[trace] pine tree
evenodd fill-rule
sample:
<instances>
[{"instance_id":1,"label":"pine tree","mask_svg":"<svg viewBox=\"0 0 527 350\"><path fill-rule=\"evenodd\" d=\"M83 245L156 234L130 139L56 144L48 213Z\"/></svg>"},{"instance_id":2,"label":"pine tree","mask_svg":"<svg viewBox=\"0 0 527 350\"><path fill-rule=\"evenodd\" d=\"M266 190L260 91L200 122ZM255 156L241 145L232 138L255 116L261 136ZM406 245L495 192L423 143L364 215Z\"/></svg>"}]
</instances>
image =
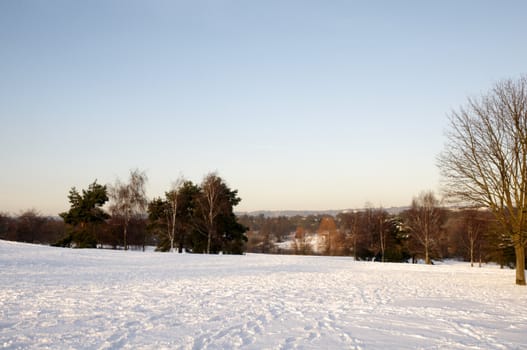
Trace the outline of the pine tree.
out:
<instances>
[{"instance_id":1,"label":"pine tree","mask_svg":"<svg viewBox=\"0 0 527 350\"><path fill-rule=\"evenodd\" d=\"M100 185L95 181L89 185L88 190L82 190L82 194L77 191L74 186L70 191L68 197L71 206L69 211L58 214L69 227L68 233L63 239L56 243L56 245L63 246L74 246L79 248L96 247L97 243L95 230L97 225L104 222L110 216L103 211L102 207L108 200L107 190L106 186Z\"/></svg>"}]
</instances>

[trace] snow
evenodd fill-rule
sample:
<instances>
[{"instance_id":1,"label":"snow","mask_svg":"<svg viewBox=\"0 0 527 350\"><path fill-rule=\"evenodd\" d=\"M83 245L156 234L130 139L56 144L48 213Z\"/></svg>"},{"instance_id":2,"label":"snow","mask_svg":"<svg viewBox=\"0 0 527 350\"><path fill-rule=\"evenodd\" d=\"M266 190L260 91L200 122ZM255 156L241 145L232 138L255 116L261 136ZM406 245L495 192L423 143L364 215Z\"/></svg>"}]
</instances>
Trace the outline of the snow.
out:
<instances>
[{"instance_id":1,"label":"snow","mask_svg":"<svg viewBox=\"0 0 527 350\"><path fill-rule=\"evenodd\" d=\"M0 347L7 349L227 349L231 348L260 349L527 349L527 288L514 285L514 271L493 266L471 268L465 263L422 265L355 262L349 258L265 255L251 254L243 256L212 256L168 253L98 250L80 250L48 247L0 241Z\"/></svg>"}]
</instances>

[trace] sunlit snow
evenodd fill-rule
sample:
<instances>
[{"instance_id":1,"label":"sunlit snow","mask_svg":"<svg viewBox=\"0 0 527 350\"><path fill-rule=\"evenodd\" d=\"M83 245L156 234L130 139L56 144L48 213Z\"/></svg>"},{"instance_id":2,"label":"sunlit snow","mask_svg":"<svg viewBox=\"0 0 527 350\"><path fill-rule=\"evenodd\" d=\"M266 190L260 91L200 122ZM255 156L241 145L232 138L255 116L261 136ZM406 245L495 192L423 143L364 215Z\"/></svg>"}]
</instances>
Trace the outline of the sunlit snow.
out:
<instances>
[{"instance_id":1,"label":"sunlit snow","mask_svg":"<svg viewBox=\"0 0 527 350\"><path fill-rule=\"evenodd\" d=\"M81 250L47 247L0 241L0 348L140 349L443 349L527 349L527 288L514 285L514 271L493 266L471 268L467 263L423 265L356 262L344 257L309 257L248 254L244 256L206 255L100 250Z\"/></svg>"}]
</instances>

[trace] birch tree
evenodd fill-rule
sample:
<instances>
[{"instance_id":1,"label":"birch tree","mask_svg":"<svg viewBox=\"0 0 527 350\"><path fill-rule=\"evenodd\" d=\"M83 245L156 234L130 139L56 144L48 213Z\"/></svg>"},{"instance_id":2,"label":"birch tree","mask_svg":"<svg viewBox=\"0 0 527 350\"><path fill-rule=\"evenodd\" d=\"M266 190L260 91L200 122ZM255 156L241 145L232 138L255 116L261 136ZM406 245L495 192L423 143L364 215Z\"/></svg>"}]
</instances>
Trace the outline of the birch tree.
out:
<instances>
[{"instance_id":1,"label":"birch tree","mask_svg":"<svg viewBox=\"0 0 527 350\"><path fill-rule=\"evenodd\" d=\"M158 244L158 249L165 251L176 251L176 249L181 253L185 247L185 239L188 233L192 231L196 225L192 222L194 207L194 200L200 192L198 187L191 182L182 178L178 178L172 185L171 190L166 192L164 198L154 198L148 205L149 229L157 235L159 239Z\"/></svg>"},{"instance_id":2,"label":"birch tree","mask_svg":"<svg viewBox=\"0 0 527 350\"><path fill-rule=\"evenodd\" d=\"M478 98L469 98L465 106L451 113L449 130L446 136L448 141L438 160L438 165L441 170L446 194L451 198L460 202L479 205L490 209L500 224L502 233L510 237L516 256L516 285L526 285L525 274L525 248L527 244L527 74L516 80L506 80L499 82L487 93Z\"/></svg>"},{"instance_id":3,"label":"birch tree","mask_svg":"<svg viewBox=\"0 0 527 350\"><path fill-rule=\"evenodd\" d=\"M196 219L198 230L206 235L206 243L200 248L208 254L222 250L231 253L238 254L243 251L243 244L248 240L244 233L248 230L247 228L237 222L233 209L241 200L237 194L237 190L231 190L225 183L222 178L215 173L209 173L203 180L200 187L200 192L197 197Z\"/></svg>"},{"instance_id":4,"label":"birch tree","mask_svg":"<svg viewBox=\"0 0 527 350\"><path fill-rule=\"evenodd\" d=\"M177 219L178 207L180 196L180 191L184 183L184 179L180 176L172 185L172 187L170 191L166 193L167 206L166 210L167 224L167 235L169 239L170 243L170 251L174 251L174 244L176 236L176 227Z\"/></svg>"},{"instance_id":5,"label":"birch tree","mask_svg":"<svg viewBox=\"0 0 527 350\"><path fill-rule=\"evenodd\" d=\"M210 255L212 238L216 236L216 219L221 213L225 204L222 200L222 191L224 187L222 180L216 173L208 173L203 180L201 186L202 193L198 201L206 228L207 240L206 249L206 253Z\"/></svg>"},{"instance_id":6,"label":"birch tree","mask_svg":"<svg viewBox=\"0 0 527 350\"><path fill-rule=\"evenodd\" d=\"M387 232L388 232L386 223L387 219L384 214L384 210L383 212L381 208L381 213L379 213L379 218L378 216L379 224L379 244L381 256L381 262L385 262L386 240L387 242Z\"/></svg>"},{"instance_id":7,"label":"birch tree","mask_svg":"<svg viewBox=\"0 0 527 350\"><path fill-rule=\"evenodd\" d=\"M145 188L147 180L145 172L136 169L131 171L128 183L122 183L118 178L114 185L110 187L109 196L111 201L110 210L113 216L121 218L123 223L123 240L124 250L128 249L127 239L128 227L131 219L135 216L145 215L148 202L146 196L146 192Z\"/></svg>"}]
</instances>

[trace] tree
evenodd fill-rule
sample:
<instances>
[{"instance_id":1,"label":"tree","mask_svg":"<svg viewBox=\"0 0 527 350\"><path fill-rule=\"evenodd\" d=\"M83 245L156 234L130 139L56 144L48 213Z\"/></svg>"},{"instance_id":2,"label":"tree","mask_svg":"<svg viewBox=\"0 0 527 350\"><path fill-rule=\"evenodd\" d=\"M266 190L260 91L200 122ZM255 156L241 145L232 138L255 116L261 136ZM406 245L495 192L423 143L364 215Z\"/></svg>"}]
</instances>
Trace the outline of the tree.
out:
<instances>
[{"instance_id":1,"label":"tree","mask_svg":"<svg viewBox=\"0 0 527 350\"><path fill-rule=\"evenodd\" d=\"M445 181L444 188L449 197L458 201L487 207L491 210L502 229L503 233L509 236L516 255L516 285L526 285L525 272L525 248L527 244L527 76L524 75L517 80L506 80L496 83L489 93L477 99L468 99L467 105L450 114L450 129L447 135L448 142L438 159L438 163Z\"/></svg>"},{"instance_id":2,"label":"tree","mask_svg":"<svg viewBox=\"0 0 527 350\"><path fill-rule=\"evenodd\" d=\"M295 234L293 244L294 253L297 254L304 255L308 255L312 254L312 248L307 235L304 228L300 226L298 226L295 232Z\"/></svg>"},{"instance_id":3,"label":"tree","mask_svg":"<svg viewBox=\"0 0 527 350\"><path fill-rule=\"evenodd\" d=\"M174 251L176 235L176 227L179 201L180 197L180 191L184 183L183 178L178 178L173 184L171 190L165 193L165 198L164 200L160 198L155 199L148 204L148 215L151 223L157 223L157 227L164 226L164 229L159 230L160 236L168 240L169 244L169 251Z\"/></svg>"},{"instance_id":4,"label":"tree","mask_svg":"<svg viewBox=\"0 0 527 350\"><path fill-rule=\"evenodd\" d=\"M31 209L23 212L18 216L17 221L17 230L16 228L17 236L16 241L32 243L42 243L42 234L43 228L46 222L46 218L42 217L37 210Z\"/></svg>"},{"instance_id":5,"label":"tree","mask_svg":"<svg viewBox=\"0 0 527 350\"><path fill-rule=\"evenodd\" d=\"M62 237L64 237L66 230L66 226L63 220L59 218L53 217L44 217L44 223L41 229L40 234L38 238L39 242L45 244L52 244L58 241ZM96 226L99 227L99 225Z\"/></svg>"},{"instance_id":6,"label":"tree","mask_svg":"<svg viewBox=\"0 0 527 350\"><path fill-rule=\"evenodd\" d=\"M163 251L168 251L174 245L170 239L171 238L167 236L167 232L170 233L170 229L168 224L167 215L168 206L167 201L159 197L154 199L148 203L148 207L147 210L149 223L148 226L148 230L154 235L158 238L158 244L157 249Z\"/></svg>"},{"instance_id":7,"label":"tree","mask_svg":"<svg viewBox=\"0 0 527 350\"><path fill-rule=\"evenodd\" d=\"M357 261L359 258L359 243L361 236L360 232L361 220L361 214L358 212L347 212L338 214L337 218L341 225L341 230L346 232L347 240L348 250L352 252L355 260Z\"/></svg>"},{"instance_id":8,"label":"tree","mask_svg":"<svg viewBox=\"0 0 527 350\"><path fill-rule=\"evenodd\" d=\"M214 173L210 173L204 177L201 185L200 190L196 197L196 205L194 221L198 231L202 233L207 237L206 242L203 246L201 240L194 238L193 248L197 248L209 254L214 251L224 250L231 253L243 253L243 244L248 240L244 234L247 229L246 227L238 223L233 211L233 207L237 205L241 200L237 194L237 190L232 190L226 185L221 177Z\"/></svg>"},{"instance_id":9,"label":"tree","mask_svg":"<svg viewBox=\"0 0 527 350\"><path fill-rule=\"evenodd\" d=\"M185 240L187 236L194 228L192 223L192 219L194 212L194 202L196 197L199 192L199 188L190 181L185 181L181 178L172 184L172 189L165 193L165 198L154 198L148 205L149 230L153 232L159 239L157 249L163 251L174 251L177 243L179 252L183 252L183 248L187 248Z\"/></svg>"},{"instance_id":10,"label":"tree","mask_svg":"<svg viewBox=\"0 0 527 350\"><path fill-rule=\"evenodd\" d=\"M103 211L102 207L108 200L107 187L99 184L95 181L89 185L88 190L82 190L82 194L77 191L74 186L70 191L68 197L70 204L70 210L59 214L67 225L71 227L67 236L56 244L60 246L69 246L74 242L78 248L87 247L95 247L97 243L93 229L96 225L105 221L109 216Z\"/></svg>"},{"instance_id":11,"label":"tree","mask_svg":"<svg viewBox=\"0 0 527 350\"><path fill-rule=\"evenodd\" d=\"M373 231L370 233L372 237L372 242L371 249L375 257L379 257L380 261L385 263L385 254L387 249L390 230L391 226L390 225L388 212L381 208L376 209L371 212L373 221L372 225Z\"/></svg>"},{"instance_id":12,"label":"tree","mask_svg":"<svg viewBox=\"0 0 527 350\"><path fill-rule=\"evenodd\" d=\"M326 255L338 255L342 250L342 243L338 234L336 224L333 218L329 216L326 216L321 219L319 227L317 231L318 235L324 238L322 250Z\"/></svg>"},{"instance_id":13,"label":"tree","mask_svg":"<svg viewBox=\"0 0 527 350\"><path fill-rule=\"evenodd\" d=\"M197 200L200 194L200 188L195 184L192 181L186 180L178 190L178 198L177 221L179 225L179 229L177 231L178 250L181 254L184 248L189 248L188 239L196 229L195 220L196 222Z\"/></svg>"},{"instance_id":14,"label":"tree","mask_svg":"<svg viewBox=\"0 0 527 350\"><path fill-rule=\"evenodd\" d=\"M463 210L462 215L458 220L458 231L461 237L461 240L467 248L468 250L471 267L475 266L474 265L476 251L478 254L478 258L481 268L481 243L483 236L486 232L489 220L486 217L486 212L482 212L474 209Z\"/></svg>"},{"instance_id":15,"label":"tree","mask_svg":"<svg viewBox=\"0 0 527 350\"><path fill-rule=\"evenodd\" d=\"M178 178L173 184L171 190L165 194L167 204L166 216L167 214L167 235L170 241L170 251L174 251L174 243L176 235L176 222L178 208L179 196L179 192L184 182L183 178Z\"/></svg>"},{"instance_id":16,"label":"tree","mask_svg":"<svg viewBox=\"0 0 527 350\"><path fill-rule=\"evenodd\" d=\"M218 230L222 252L226 254L242 254L244 251L247 240L245 233L249 229L241 224L237 221L236 215L233 213L231 205L229 212L219 216L219 221Z\"/></svg>"},{"instance_id":17,"label":"tree","mask_svg":"<svg viewBox=\"0 0 527 350\"><path fill-rule=\"evenodd\" d=\"M198 200L206 230L207 238L206 253L210 254L212 240L216 235L216 219L222 211L226 210L226 205L225 201L222 201L222 192L225 187L221 178L214 173L208 173L203 180L201 186L201 194Z\"/></svg>"},{"instance_id":18,"label":"tree","mask_svg":"<svg viewBox=\"0 0 527 350\"><path fill-rule=\"evenodd\" d=\"M271 238L271 229L270 220L266 220L261 227L258 233L261 239L261 253L268 253L270 252L273 245Z\"/></svg>"},{"instance_id":19,"label":"tree","mask_svg":"<svg viewBox=\"0 0 527 350\"><path fill-rule=\"evenodd\" d=\"M425 264L431 264L431 254L433 249L437 247L437 242L441 228L441 222L442 218L441 211L439 207L439 203L432 192L422 192L420 195L412 200L411 208L406 213L406 224L410 232L411 239L421 247L425 260Z\"/></svg>"},{"instance_id":20,"label":"tree","mask_svg":"<svg viewBox=\"0 0 527 350\"><path fill-rule=\"evenodd\" d=\"M374 227L373 212L372 208L369 208L363 211L358 211L339 214L338 219L341 224L341 229L346 232L347 238L346 242L348 249L353 255L355 260L367 260L373 257L371 249L373 244L373 240L377 235Z\"/></svg>"},{"instance_id":21,"label":"tree","mask_svg":"<svg viewBox=\"0 0 527 350\"><path fill-rule=\"evenodd\" d=\"M131 220L144 215L147 207L148 202L146 196L145 186L147 181L147 177L145 173L136 169L130 172L129 183L122 183L118 178L115 184L110 189L109 193L111 200L110 210L113 216L121 219L123 227L123 246L126 251L128 248L127 237L129 224Z\"/></svg>"},{"instance_id":22,"label":"tree","mask_svg":"<svg viewBox=\"0 0 527 350\"><path fill-rule=\"evenodd\" d=\"M384 253L384 261L397 262L402 262L407 261L410 257L409 253L407 249L407 245L408 235L404 230L404 226L403 219L398 216L391 216L385 221L386 229L387 233L385 237L385 243L386 247Z\"/></svg>"},{"instance_id":23,"label":"tree","mask_svg":"<svg viewBox=\"0 0 527 350\"><path fill-rule=\"evenodd\" d=\"M10 240L14 240L10 231L12 231L11 229L13 221L13 219L8 213L0 212L0 239Z\"/></svg>"}]
</instances>

